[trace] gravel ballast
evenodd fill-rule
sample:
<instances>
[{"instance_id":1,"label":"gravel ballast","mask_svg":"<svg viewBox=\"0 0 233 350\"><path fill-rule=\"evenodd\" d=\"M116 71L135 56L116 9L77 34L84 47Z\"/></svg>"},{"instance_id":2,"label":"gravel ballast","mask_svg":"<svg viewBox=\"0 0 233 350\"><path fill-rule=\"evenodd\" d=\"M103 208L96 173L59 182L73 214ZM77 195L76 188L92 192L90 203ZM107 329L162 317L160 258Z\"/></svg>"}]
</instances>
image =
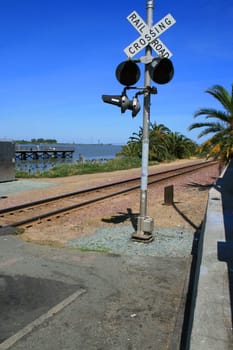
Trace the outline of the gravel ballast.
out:
<instances>
[{"instance_id":1,"label":"gravel ballast","mask_svg":"<svg viewBox=\"0 0 233 350\"><path fill-rule=\"evenodd\" d=\"M83 250L104 251L111 253L118 254L145 256L182 257L188 257L191 253L193 238L193 233L191 230L175 228L158 228L154 229L153 234L154 240L149 243L140 242L132 240L131 237L134 229L130 226L123 225L120 227L98 228L93 235L70 240L66 246Z\"/></svg>"}]
</instances>

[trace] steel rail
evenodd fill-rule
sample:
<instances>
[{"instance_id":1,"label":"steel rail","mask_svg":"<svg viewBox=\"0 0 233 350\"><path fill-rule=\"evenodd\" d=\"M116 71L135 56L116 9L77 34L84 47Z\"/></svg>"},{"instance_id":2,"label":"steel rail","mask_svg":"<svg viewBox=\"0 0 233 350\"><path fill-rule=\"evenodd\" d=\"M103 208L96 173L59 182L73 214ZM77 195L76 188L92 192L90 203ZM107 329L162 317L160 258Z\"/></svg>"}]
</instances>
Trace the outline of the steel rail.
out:
<instances>
[{"instance_id":1,"label":"steel rail","mask_svg":"<svg viewBox=\"0 0 233 350\"><path fill-rule=\"evenodd\" d=\"M46 198L39 200L33 201L29 203L25 203L15 206L1 209L0 211L0 215L6 213L13 211L18 211L16 210L24 209L42 204L45 204L54 201L79 195L104 189L111 187L136 181L140 181L141 177L136 177L128 179L127 179L111 183L85 189L77 191L67 193L51 197ZM148 177L149 179L155 176L172 173L176 171L188 169L191 169L191 171L194 171L197 166L197 169L201 169L203 167L207 167L215 164L219 162L215 161L209 161L204 163L202 162L194 164L184 166L174 169L165 170L163 171L151 174ZM176 176L175 174L169 177Z\"/></svg>"},{"instance_id":2,"label":"steel rail","mask_svg":"<svg viewBox=\"0 0 233 350\"><path fill-rule=\"evenodd\" d=\"M108 194L102 195L97 198L93 198L82 202L81 203L77 203L45 213L41 214L9 224L5 226L1 226L1 228L12 227L17 227L50 217L57 216L62 213L83 207L97 202L105 200L109 198L123 194L140 188L140 184L138 184L133 186L114 192ZM0 214L9 212L13 212L18 210L23 209L57 200L70 197L75 195L84 194L97 191L101 189L105 189L110 187L128 183L139 180L141 178L137 177L130 179L99 186L90 188L85 190L78 191L52 197L42 200L35 201L30 203L20 205L13 207L7 208L0 211ZM165 181L174 177L181 176L215 164L218 162L209 161L209 162L194 164L166 171L162 171L158 173L151 174L150 178L161 175L167 174L166 176L161 178L149 181L147 185L150 185L164 181Z\"/></svg>"},{"instance_id":3,"label":"steel rail","mask_svg":"<svg viewBox=\"0 0 233 350\"><path fill-rule=\"evenodd\" d=\"M220 163L217 161L208 161L210 162L194 164L191 168L191 165L189 170L188 168L186 171L185 169L189 167L184 167L171 170L172 173L173 170L173 172L177 171L177 173L166 176L165 178L149 181L149 185L154 183L159 182L165 181L174 177L183 175L184 174L190 173L194 171L199 170L203 168L208 167L212 165ZM180 174L179 170L185 170L181 173ZM170 171L168 171L167 174L170 173ZM157 173L158 176L161 173Z\"/></svg>"}]
</instances>

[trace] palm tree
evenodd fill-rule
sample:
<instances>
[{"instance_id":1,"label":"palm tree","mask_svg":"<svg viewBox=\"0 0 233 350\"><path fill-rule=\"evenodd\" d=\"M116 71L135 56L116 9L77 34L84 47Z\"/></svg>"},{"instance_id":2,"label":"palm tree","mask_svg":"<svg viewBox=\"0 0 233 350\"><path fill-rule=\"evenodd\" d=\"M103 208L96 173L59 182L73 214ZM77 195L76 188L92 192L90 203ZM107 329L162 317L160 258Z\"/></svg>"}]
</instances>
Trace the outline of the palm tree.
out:
<instances>
[{"instance_id":1,"label":"palm tree","mask_svg":"<svg viewBox=\"0 0 233 350\"><path fill-rule=\"evenodd\" d=\"M155 121L154 123L150 123L149 128L149 160L162 161L168 159L169 155L168 142L168 136L171 131L170 130L170 129L163 124L157 124Z\"/></svg>"},{"instance_id":2,"label":"palm tree","mask_svg":"<svg viewBox=\"0 0 233 350\"><path fill-rule=\"evenodd\" d=\"M128 142L127 144L123 146L121 151L117 153L117 156L120 156L132 158L140 158L141 156L141 144L140 144L136 142Z\"/></svg>"},{"instance_id":3,"label":"palm tree","mask_svg":"<svg viewBox=\"0 0 233 350\"><path fill-rule=\"evenodd\" d=\"M168 144L170 157L173 159L181 159L188 158L196 153L197 145L195 142L183 135L178 132L173 132L169 133L168 138L169 143Z\"/></svg>"},{"instance_id":4,"label":"palm tree","mask_svg":"<svg viewBox=\"0 0 233 350\"><path fill-rule=\"evenodd\" d=\"M130 138L129 139L127 143L118 154L119 156L128 157L135 158L133 157L140 158L141 158L142 150L142 143L143 129L141 126L138 133L134 132Z\"/></svg>"},{"instance_id":5,"label":"palm tree","mask_svg":"<svg viewBox=\"0 0 233 350\"><path fill-rule=\"evenodd\" d=\"M210 134L215 134L206 141L201 145L201 150L207 152L208 157L220 158L224 161L229 161L233 156L233 84L231 94L223 87L219 85L216 85L210 88L205 91L218 100L224 109L223 111L218 110L210 108L204 108L200 109L194 113L194 117L205 115L205 118L208 119L212 118L216 120L210 122L194 123L189 126L189 130L205 127L206 128L199 133L198 138Z\"/></svg>"}]
</instances>

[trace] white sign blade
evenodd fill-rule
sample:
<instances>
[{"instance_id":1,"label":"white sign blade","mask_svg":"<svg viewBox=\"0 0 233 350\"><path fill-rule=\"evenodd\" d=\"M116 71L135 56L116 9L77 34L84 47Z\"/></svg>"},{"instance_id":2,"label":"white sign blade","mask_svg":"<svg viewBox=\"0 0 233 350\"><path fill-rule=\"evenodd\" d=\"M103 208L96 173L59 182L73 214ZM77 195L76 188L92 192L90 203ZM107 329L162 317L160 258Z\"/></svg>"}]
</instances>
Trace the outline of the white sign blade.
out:
<instances>
[{"instance_id":1,"label":"white sign blade","mask_svg":"<svg viewBox=\"0 0 233 350\"><path fill-rule=\"evenodd\" d=\"M127 17L128 20L132 25L140 34L144 34L148 31L149 27L148 26L136 11L134 11L129 15Z\"/></svg>"},{"instance_id":2,"label":"white sign blade","mask_svg":"<svg viewBox=\"0 0 233 350\"><path fill-rule=\"evenodd\" d=\"M171 57L171 53L161 41L157 42L159 36L173 25L176 23L176 22L172 15L170 14L167 15L158 22L150 29L148 27L138 14L134 10L127 18L129 18L131 23L138 31L143 33L142 35L127 47L123 50L128 57L132 57L135 55L148 45L154 42L153 48L158 54L157 50L162 50L160 54L164 53L164 55L166 51L166 57ZM159 49L155 48L159 45L163 46Z\"/></svg>"},{"instance_id":3,"label":"white sign blade","mask_svg":"<svg viewBox=\"0 0 233 350\"><path fill-rule=\"evenodd\" d=\"M149 42L147 41L141 36L133 42L127 47L124 50L125 54L129 57L133 57L135 55L139 52L149 44Z\"/></svg>"},{"instance_id":4,"label":"white sign blade","mask_svg":"<svg viewBox=\"0 0 233 350\"><path fill-rule=\"evenodd\" d=\"M169 58L173 57L171 52L162 41L158 38L149 43L149 44L159 56ZM147 44L145 46L143 40L139 38L139 39L136 40L127 47L124 50L125 54L130 58L134 57L137 53L141 51Z\"/></svg>"},{"instance_id":5,"label":"white sign blade","mask_svg":"<svg viewBox=\"0 0 233 350\"><path fill-rule=\"evenodd\" d=\"M153 26L152 28L157 34L157 36L159 36L173 25L177 22L171 14L168 14Z\"/></svg>"}]
</instances>

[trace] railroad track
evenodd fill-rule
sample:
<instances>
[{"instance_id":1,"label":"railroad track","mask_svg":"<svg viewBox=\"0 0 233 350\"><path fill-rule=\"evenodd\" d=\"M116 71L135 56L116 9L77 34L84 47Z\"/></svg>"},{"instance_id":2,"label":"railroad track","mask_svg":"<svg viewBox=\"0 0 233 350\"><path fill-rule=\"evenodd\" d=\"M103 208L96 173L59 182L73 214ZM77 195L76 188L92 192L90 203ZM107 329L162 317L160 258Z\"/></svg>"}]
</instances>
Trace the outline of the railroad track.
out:
<instances>
[{"instance_id":1,"label":"railroad track","mask_svg":"<svg viewBox=\"0 0 233 350\"><path fill-rule=\"evenodd\" d=\"M137 190L140 188L140 177L136 177L130 179L124 180L79 191L64 194L12 207L7 208L0 210L0 228L3 229L9 227L30 227L33 222L40 221L53 217L58 218L64 213L79 209L110 198L116 196L129 192ZM197 171L203 168L211 166L218 163L217 161L209 161L207 162L202 162L184 166L174 169L155 173L148 175L148 186L179 176L185 175L185 174Z\"/></svg>"}]
</instances>

